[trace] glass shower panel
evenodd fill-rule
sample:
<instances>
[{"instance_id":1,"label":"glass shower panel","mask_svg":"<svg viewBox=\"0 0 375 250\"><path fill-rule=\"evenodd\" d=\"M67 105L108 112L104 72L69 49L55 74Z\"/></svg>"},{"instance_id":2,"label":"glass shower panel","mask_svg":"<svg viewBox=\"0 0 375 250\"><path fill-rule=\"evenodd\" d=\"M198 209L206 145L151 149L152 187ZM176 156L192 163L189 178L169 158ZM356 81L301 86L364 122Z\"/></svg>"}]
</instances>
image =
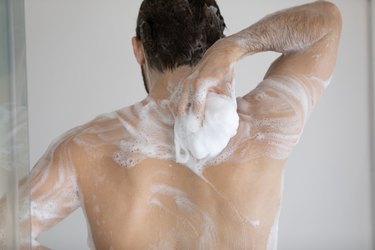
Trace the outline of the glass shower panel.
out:
<instances>
[{"instance_id":1,"label":"glass shower panel","mask_svg":"<svg viewBox=\"0 0 375 250\"><path fill-rule=\"evenodd\" d=\"M371 188L372 194L371 192L372 200L372 222L373 248L375 248L375 60L375 4L375 0L369 0L368 5L369 29L368 29L370 40L370 51L371 55L369 59L370 71L370 77L369 75L370 83L370 90L371 118L372 118L371 123L372 134L371 135L371 147L370 149L372 153L371 156Z\"/></svg>"},{"instance_id":2,"label":"glass shower panel","mask_svg":"<svg viewBox=\"0 0 375 250\"><path fill-rule=\"evenodd\" d=\"M30 241L29 190L27 177L29 172L28 149L27 95L26 80L26 66L24 7L24 0L0 0L0 249L30 249L31 242Z\"/></svg>"}]
</instances>

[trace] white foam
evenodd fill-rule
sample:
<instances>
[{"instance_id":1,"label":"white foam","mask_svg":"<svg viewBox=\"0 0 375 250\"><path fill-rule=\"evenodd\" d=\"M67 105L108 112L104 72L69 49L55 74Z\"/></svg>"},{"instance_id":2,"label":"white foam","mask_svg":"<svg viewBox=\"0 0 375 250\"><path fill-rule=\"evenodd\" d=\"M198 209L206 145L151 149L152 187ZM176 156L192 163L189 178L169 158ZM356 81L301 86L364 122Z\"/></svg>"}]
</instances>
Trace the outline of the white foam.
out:
<instances>
[{"instance_id":1,"label":"white foam","mask_svg":"<svg viewBox=\"0 0 375 250\"><path fill-rule=\"evenodd\" d=\"M229 97L210 92L207 96L205 106L205 114L202 124L197 115L190 110L183 116L176 118L174 129L176 154L176 161L179 163L186 164L190 167L191 164L187 164L194 158L196 160L211 159L217 156L227 145L230 139L236 134L239 123L239 117L237 113L237 106L236 101ZM197 169L192 169L196 172L197 172Z\"/></svg>"},{"instance_id":2,"label":"white foam","mask_svg":"<svg viewBox=\"0 0 375 250\"><path fill-rule=\"evenodd\" d=\"M150 200L150 204L155 206L170 214L171 214L180 220L186 222L190 227L195 236L199 236L197 243L197 249L216 249L215 244L217 241L217 232L215 223L210 214L205 212L198 206L191 201L189 199L187 194L181 190L175 187L170 186L163 184L157 184L150 189L154 196L159 194L168 196L174 200L174 202L181 211L182 212L177 213L172 210L165 205L157 198L153 198ZM189 213L197 215L201 219L195 220L185 214ZM177 234L174 238L178 237ZM184 234L187 232L181 232Z\"/></svg>"},{"instance_id":3,"label":"white foam","mask_svg":"<svg viewBox=\"0 0 375 250\"><path fill-rule=\"evenodd\" d=\"M188 198L186 194L182 191L178 189L177 188L162 184L158 184L160 185L154 185L151 190L153 194L161 194L169 196L173 198L178 208L186 212L192 212L192 211L195 206ZM155 203L155 199L153 202Z\"/></svg>"}]
</instances>

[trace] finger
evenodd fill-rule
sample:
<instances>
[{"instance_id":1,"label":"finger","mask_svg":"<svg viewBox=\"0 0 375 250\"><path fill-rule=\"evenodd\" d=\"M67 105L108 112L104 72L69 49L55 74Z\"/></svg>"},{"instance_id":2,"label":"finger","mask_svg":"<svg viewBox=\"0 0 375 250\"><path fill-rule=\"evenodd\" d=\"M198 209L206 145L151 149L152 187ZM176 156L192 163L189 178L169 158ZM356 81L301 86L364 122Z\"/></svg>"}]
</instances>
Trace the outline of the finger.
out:
<instances>
[{"instance_id":1,"label":"finger","mask_svg":"<svg viewBox=\"0 0 375 250\"><path fill-rule=\"evenodd\" d=\"M235 91L235 85L233 76L234 72L233 67L230 67L228 71L223 78L223 79L219 85L218 83L218 86L219 90L216 90L216 93L230 97L234 97Z\"/></svg>"},{"instance_id":2,"label":"finger","mask_svg":"<svg viewBox=\"0 0 375 250\"><path fill-rule=\"evenodd\" d=\"M202 127L202 125L204 120L205 108L205 104L208 91L209 88L205 86L205 84L196 79L196 82L194 82L192 88L193 86L192 94L190 98L191 102L191 110L192 112L197 118L200 122Z\"/></svg>"},{"instance_id":3,"label":"finger","mask_svg":"<svg viewBox=\"0 0 375 250\"><path fill-rule=\"evenodd\" d=\"M188 80L185 80L182 84L182 88L179 93L176 100L178 102L177 105L177 115L183 115L187 113L190 105L189 103L190 101L190 89L189 85L190 85Z\"/></svg>"},{"instance_id":4,"label":"finger","mask_svg":"<svg viewBox=\"0 0 375 250\"><path fill-rule=\"evenodd\" d=\"M234 87L234 83L232 79L230 80L227 78L225 78L216 85L211 87L208 89L208 93L215 93L221 95L223 95L228 97L232 97Z\"/></svg>"}]
</instances>

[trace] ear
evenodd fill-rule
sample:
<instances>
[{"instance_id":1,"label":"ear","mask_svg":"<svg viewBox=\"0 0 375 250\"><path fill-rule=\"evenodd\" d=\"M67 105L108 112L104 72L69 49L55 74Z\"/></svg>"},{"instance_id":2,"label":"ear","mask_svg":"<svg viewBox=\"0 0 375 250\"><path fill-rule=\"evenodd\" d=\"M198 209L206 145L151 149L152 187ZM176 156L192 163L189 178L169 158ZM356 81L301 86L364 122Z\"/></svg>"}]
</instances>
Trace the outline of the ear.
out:
<instances>
[{"instance_id":1,"label":"ear","mask_svg":"<svg viewBox=\"0 0 375 250\"><path fill-rule=\"evenodd\" d=\"M133 37L132 40L133 51L136 59L139 64L142 65L145 63L145 58L143 46L141 41L137 37Z\"/></svg>"}]
</instances>

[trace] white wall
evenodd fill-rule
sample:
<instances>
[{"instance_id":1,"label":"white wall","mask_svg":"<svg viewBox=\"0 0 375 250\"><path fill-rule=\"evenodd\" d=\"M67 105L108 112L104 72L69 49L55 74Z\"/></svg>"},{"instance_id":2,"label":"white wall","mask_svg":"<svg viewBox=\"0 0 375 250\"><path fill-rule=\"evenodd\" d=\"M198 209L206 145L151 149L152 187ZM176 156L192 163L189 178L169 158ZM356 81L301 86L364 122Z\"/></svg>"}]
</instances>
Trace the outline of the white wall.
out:
<instances>
[{"instance_id":1,"label":"white wall","mask_svg":"<svg viewBox=\"0 0 375 250\"><path fill-rule=\"evenodd\" d=\"M351 249L356 250L371 249L370 150L368 65L366 13L366 0L336 0L344 19L344 28L336 72L331 85L310 119L302 139L288 163L280 228L280 249ZM30 126L31 160L33 165L47 147L51 140L70 128L86 122L101 113L111 111L138 101L145 96L139 68L133 57L129 41L134 33L136 16L141 1L99 0L34 0L26 2L26 19ZM296 0L263 0L258 2L245 0L218 0L228 27L227 34L233 33L249 25L270 12L304 2ZM42 242L55 249L86 249L86 227L80 210L52 230L42 235ZM276 54L266 53L248 58L237 65L238 94L244 94L258 83Z\"/></svg>"}]
</instances>

